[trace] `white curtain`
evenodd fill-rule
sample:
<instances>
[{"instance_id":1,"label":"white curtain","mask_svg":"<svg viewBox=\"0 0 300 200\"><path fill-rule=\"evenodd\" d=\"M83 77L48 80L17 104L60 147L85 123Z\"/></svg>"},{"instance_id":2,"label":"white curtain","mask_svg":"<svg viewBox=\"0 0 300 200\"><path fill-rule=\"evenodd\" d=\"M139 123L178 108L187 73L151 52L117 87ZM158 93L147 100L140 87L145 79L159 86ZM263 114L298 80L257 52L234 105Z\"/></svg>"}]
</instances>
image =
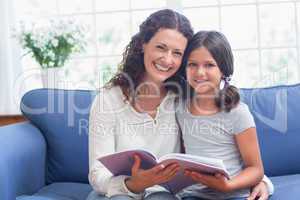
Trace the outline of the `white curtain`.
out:
<instances>
[{"instance_id":1,"label":"white curtain","mask_svg":"<svg viewBox=\"0 0 300 200\"><path fill-rule=\"evenodd\" d=\"M16 39L12 37L13 31L12 31L15 25L15 18L13 5L14 5L12 0L0 0L0 115L13 115L20 114L19 107L19 99L23 92L19 90L21 89L15 90L21 87L16 87L15 82L21 75L22 70L21 61L20 49L17 45Z\"/></svg>"}]
</instances>

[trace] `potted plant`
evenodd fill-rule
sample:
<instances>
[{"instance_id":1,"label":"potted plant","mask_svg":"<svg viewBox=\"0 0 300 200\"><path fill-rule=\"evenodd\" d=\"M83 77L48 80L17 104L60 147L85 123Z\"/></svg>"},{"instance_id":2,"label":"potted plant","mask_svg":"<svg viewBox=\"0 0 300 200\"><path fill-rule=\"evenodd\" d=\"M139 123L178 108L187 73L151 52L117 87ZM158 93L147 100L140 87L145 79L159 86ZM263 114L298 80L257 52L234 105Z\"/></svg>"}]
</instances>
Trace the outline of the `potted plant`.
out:
<instances>
[{"instance_id":1,"label":"potted plant","mask_svg":"<svg viewBox=\"0 0 300 200\"><path fill-rule=\"evenodd\" d=\"M82 52L86 44L84 36L84 31L82 26L77 25L72 21L63 21L61 20L57 21L51 20L47 23L42 25L36 24L32 25L28 31L23 25L18 37L22 46L26 52L25 55L30 54L41 67L42 71L42 81L44 87L57 87L57 83L61 81L58 74L60 70L65 64L69 59L72 54Z\"/></svg>"}]
</instances>

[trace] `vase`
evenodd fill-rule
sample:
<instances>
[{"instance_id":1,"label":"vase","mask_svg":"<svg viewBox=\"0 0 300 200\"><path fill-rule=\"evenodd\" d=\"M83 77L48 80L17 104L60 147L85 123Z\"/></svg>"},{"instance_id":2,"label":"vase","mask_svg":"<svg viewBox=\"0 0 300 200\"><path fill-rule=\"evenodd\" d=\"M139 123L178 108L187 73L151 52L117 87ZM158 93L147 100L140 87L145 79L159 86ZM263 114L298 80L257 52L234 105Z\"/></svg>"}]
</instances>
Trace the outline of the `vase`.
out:
<instances>
[{"instance_id":1,"label":"vase","mask_svg":"<svg viewBox=\"0 0 300 200\"><path fill-rule=\"evenodd\" d=\"M41 69L41 76L42 80L43 88L53 88L51 89L57 88L61 88L63 81L64 71L62 67L55 67L51 68Z\"/></svg>"}]
</instances>

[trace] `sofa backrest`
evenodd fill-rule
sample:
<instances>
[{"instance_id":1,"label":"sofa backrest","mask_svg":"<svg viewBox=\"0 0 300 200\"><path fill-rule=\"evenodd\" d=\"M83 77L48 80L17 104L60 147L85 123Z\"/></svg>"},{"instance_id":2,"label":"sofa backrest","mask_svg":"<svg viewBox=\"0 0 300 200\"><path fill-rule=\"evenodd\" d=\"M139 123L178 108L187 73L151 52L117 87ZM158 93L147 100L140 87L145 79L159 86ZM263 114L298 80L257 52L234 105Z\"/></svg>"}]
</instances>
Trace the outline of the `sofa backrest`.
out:
<instances>
[{"instance_id":1,"label":"sofa backrest","mask_svg":"<svg viewBox=\"0 0 300 200\"><path fill-rule=\"evenodd\" d=\"M248 105L253 115L255 120L260 144L261 152L266 174L270 176L274 176L290 174L300 173L300 150L300 84L288 86L280 86L258 89L241 89L242 100Z\"/></svg>"},{"instance_id":2,"label":"sofa backrest","mask_svg":"<svg viewBox=\"0 0 300 200\"><path fill-rule=\"evenodd\" d=\"M47 145L46 174L46 182L49 184L53 182L88 182L87 173L88 175L88 121L90 106L97 92L74 90L40 89L29 91L24 95L21 102L21 110L26 117L37 127L41 130L46 140Z\"/></svg>"},{"instance_id":3,"label":"sofa backrest","mask_svg":"<svg viewBox=\"0 0 300 200\"><path fill-rule=\"evenodd\" d=\"M66 181L75 182L88 182L88 120L90 107L96 93L91 91L69 90L45 89L39 89L28 92L24 95L21 102L21 109L24 115L37 127L42 131L47 143L47 171L46 179L47 183ZM248 105L255 119L266 175L273 176L300 173L300 160L298 156L300 152L300 107L298 103L300 100L300 84L289 86L281 86L259 89L241 89L242 100Z\"/></svg>"}]
</instances>

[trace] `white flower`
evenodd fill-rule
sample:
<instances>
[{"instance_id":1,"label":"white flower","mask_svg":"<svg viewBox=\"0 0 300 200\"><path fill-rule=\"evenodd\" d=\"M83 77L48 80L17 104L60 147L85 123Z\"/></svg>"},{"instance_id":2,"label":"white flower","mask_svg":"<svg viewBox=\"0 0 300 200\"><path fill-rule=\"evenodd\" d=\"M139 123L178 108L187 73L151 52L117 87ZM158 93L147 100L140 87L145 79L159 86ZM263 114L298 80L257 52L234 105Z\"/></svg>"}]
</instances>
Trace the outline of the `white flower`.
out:
<instances>
[{"instance_id":1,"label":"white flower","mask_svg":"<svg viewBox=\"0 0 300 200\"><path fill-rule=\"evenodd\" d=\"M82 27L75 24L74 21L63 21L52 20L48 21L43 21L39 25L38 23L32 24L30 29L26 29L24 25L20 25L21 30L18 37L24 49L30 53L42 67L54 67L55 64L61 66L62 66L72 53L79 52L84 49L85 43L86 45L84 31ZM61 49L65 48L64 44L60 43L60 39L64 40L68 43L66 45L73 47L68 49L66 53L66 51L61 55L56 56L54 52L60 52Z\"/></svg>"},{"instance_id":2,"label":"white flower","mask_svg":"<svg viewBox=\"0 0 300 200\"><path fill-rule=\"evenodd\" d=\"M73 44L74 43L74 39L72 38L67 38L67 42L70 44Z\"/></svg>"},{"instance_id":3,"label":"white flower","mask_svg":"<svg viewBox=\"0 0 300 200\"><path fill-rule=\"evenodd\" d=\"M59 42L58 39L55 38L51 40L52 45L55 47L57 47Z\"/></svg>"},{"instance_id":4,"label":"white flower","mask_svg":"<svg viewBox=\"0 0 300 200\"><path fill-rule=\"evenodd\" d=\"M54 67L54 62L50 61L49 64L50 67Z\"/></svg>"},{"instance_id":5,"label":"white flower","mask_svg":"<svg viewBox=\"0 0 300 200\"><path fill-rule=\"evenodd\" d=\"M53 61L55 59L55 55L52 51L48 51L48 55Z\"/></svg>"}]
</instances>

